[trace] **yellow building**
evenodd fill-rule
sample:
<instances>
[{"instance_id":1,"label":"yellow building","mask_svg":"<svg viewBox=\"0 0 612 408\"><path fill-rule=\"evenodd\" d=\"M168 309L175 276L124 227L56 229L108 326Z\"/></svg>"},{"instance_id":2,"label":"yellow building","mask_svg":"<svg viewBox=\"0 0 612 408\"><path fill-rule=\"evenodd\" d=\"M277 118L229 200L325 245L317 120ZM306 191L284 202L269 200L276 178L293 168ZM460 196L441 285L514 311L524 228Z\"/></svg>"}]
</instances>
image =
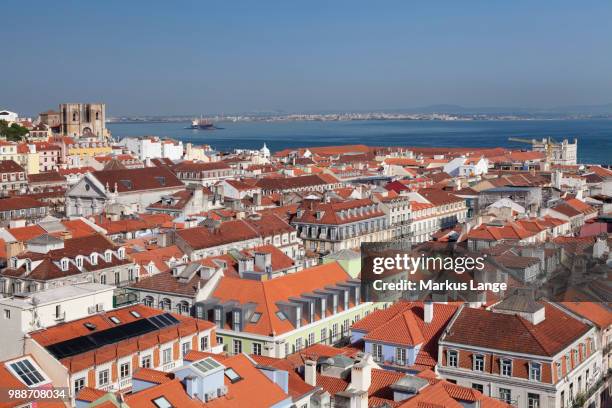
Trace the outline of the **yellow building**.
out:
<instances>
[{"instance_id":1,"label":"yellow building","mask_svg":"<svg viewBox=\"0 0 612 408\"><path fill-rule=\"evenodd\" d=\"M94 138L81 138L72 142L74 143L67 144L67 152L68 156L77 156L82 157L89 156L93 157L99 155L104 155L112 153L112 147L109 143L105 141L101 141Z\"/></svg>"},{"instance_id":2,"label":"yellow building","mask_svg":"<svg viewBox=\"0 0 612 408\"><path fill-rule=\"evenodd\" d=\"M1 140L0 143L0 161L11 160L23 167L27 174L39 174L39 156L35 149L30 149L26 143L18 143Z\"/></svg>"}]
</instances>

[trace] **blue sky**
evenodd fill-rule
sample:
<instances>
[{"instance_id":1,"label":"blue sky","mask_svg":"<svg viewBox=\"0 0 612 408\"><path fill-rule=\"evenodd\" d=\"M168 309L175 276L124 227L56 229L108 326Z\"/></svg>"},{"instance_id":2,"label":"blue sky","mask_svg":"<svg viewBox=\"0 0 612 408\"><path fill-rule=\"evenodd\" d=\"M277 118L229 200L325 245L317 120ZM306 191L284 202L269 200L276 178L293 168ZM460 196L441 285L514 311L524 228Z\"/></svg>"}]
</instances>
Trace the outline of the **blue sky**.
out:
<instances>
[{"instance_id":1,"label":"blue sky","mask_svg":"<svg viewBox=\"0 0 612 408\"><path fill-rule=\"evenodd\" d=\"M71 101L106 101L110 114L179 114L283 110L287 111L350 110L406 108L436 104L457 104L467 106L523 106L532 107L612 103L612 1L599 1L468 1L289 1L74 1L44 2L4 0L0 32L4 49L0 63L0 107L31 114Z\"/></svg>"}]
</instances>

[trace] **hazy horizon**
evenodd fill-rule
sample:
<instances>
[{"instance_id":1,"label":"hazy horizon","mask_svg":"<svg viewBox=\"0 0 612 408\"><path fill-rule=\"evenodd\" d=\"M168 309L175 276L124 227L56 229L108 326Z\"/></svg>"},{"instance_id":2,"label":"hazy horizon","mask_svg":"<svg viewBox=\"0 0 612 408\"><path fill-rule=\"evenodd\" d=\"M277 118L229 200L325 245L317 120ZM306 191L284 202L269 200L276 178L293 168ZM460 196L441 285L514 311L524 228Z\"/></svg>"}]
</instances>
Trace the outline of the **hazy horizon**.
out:
<instances>
[{"instance_id":1,"label":"hazy horizon","mask_svg":"<svg viewBox=\"0 0 612 408\"><path fill-rule=\"evenodd\" d=\"M3 79L0 107L30 115L57 107L60 102L106 102L108 116L135 115L187 115L196 113L361 111L413 109L433 105L458 105L469 108L498 107L545 109L563 106L606 105L612 103L612 54L610 50L612 4L608 1L571 2L566 0L538 2L520 1L502 3L481 1L393 2L377 3L353 1L293 3L273 2L256 3L240 1L228 3L182 2L77 2L73 3L23 2L11 0L3 3L4 20L0 30L5 43L5 61L0 66Z\"/></svg>"}]
</instances>

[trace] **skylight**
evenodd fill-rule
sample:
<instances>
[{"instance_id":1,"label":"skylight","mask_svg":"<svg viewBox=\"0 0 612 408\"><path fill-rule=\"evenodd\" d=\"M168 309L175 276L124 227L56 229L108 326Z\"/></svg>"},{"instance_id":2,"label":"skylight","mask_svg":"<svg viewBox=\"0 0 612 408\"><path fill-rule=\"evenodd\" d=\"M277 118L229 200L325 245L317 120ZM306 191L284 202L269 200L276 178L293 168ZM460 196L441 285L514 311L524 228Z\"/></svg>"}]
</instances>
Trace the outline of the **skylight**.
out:
<instances>
[{"instance_id":1,"label":"skylight","mask_svg":"<svg viewBox=\"0 0 612 408\"><path fill-rule=\"evenodd\" d=\"M94 330L96 329L96 325L92 323L88 322L87 322L83 324L86 328L90 330Z\"/></svg>"},{"instance_id":2,"label":"skylight","mask_svg":"<svg viewBox=\"0 0 612 408\"><path fill-rule=\"evenodd\" d=\"M252 323L257 323L260 319L262 314L258 312L254 312L250 319L251 324Z\"/></svg>"},{"instance_id":3,"label":"skylight","mask_svg":"<svg viewBox=\"0 0 612 408\"><path fill-rule=\"evenodd\" d=\"M241 380L242 378L236 371L231 368L226 368L225 373L226 377L229 379L231 383L235 383Z\"/></svg>"},{"instance_id":4,"label":"skylight","mask_svg":"<svg viewBox=\"0 0 612 408\"><path fill-rule=\"evenodd\" d=\"M16 361L9 365L11 369L21 380L25 384L29 387L36 386L46 381L37 368L27 359Z\"/></svg>"},{"instance_id":5,"label":"skylight","mask_svg":"<svg viewBox=\"0 0 612 408\"><path fill-rule=\"evenodd\" d=\"M286 320L287 318L283 312L281 311L277 311L276 314L278 318L282 321Z\"/></svg>"},{"instance_id":6,"label":"skylight","mask_svg":"<svg viewBox=\"0 0 612 408\"><path fill-rule=\"evenodd\" d=\"M121 322L120 319L114 316L112 316L109 318L113 323L118 324L122 323Z\"/></svg>"},{"instance_id":7,"label":"skylight","mask_svg":"<svg viewBox=\"0 0 612 408\"><path fill-rule=\"evenodd\" d=\"M130 312L130 313L133 317L138 318L142 317L141 316L140 313L136 312L138 311L133 310L131 311Z\"/></svg>"},{"instance_id":8,"label":"skylight","mask_svg":"<svg viewBox=\"0 0 612 408\"><path fill-rule=\"evenodd\" d=\"M156 407L161 408L173 408L173 407L170 403L165 397L162 396L152 400L152 402Z\"/></svg>"}]
</instances>

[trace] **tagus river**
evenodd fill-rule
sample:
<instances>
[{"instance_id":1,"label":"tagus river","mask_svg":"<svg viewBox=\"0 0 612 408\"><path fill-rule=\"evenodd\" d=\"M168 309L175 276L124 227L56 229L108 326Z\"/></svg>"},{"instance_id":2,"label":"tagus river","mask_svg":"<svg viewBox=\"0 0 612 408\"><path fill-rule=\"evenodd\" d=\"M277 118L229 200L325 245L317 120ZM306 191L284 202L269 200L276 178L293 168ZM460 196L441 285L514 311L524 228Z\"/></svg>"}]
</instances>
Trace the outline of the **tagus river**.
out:
<instances>
[{"instance_id":1,"label":"tagus river","mask_svg":"<svg viewBox=\"0 0 612 408\"><path fill-rule=\"evenodd\" d=\"M303 146L316 146L350 144L459 147L493 147L498 146L529 149L528 145L508 141L508 137L537 138L551 137L556 140L579 138L578 154L580 163L612 164L612 120L594 119L590 120L531 120L509 121L412 121L408 120L394 121L326 121L256 122L220 122L215 125L224 129L214 130L190 130L185 128L190 123L112 123L107 125L115 138L149 135L168 137L197 144L208 144L218 150L227 151L236 148L259 149L265 142L272 151Z\"/></svg>"}]
</instances>

